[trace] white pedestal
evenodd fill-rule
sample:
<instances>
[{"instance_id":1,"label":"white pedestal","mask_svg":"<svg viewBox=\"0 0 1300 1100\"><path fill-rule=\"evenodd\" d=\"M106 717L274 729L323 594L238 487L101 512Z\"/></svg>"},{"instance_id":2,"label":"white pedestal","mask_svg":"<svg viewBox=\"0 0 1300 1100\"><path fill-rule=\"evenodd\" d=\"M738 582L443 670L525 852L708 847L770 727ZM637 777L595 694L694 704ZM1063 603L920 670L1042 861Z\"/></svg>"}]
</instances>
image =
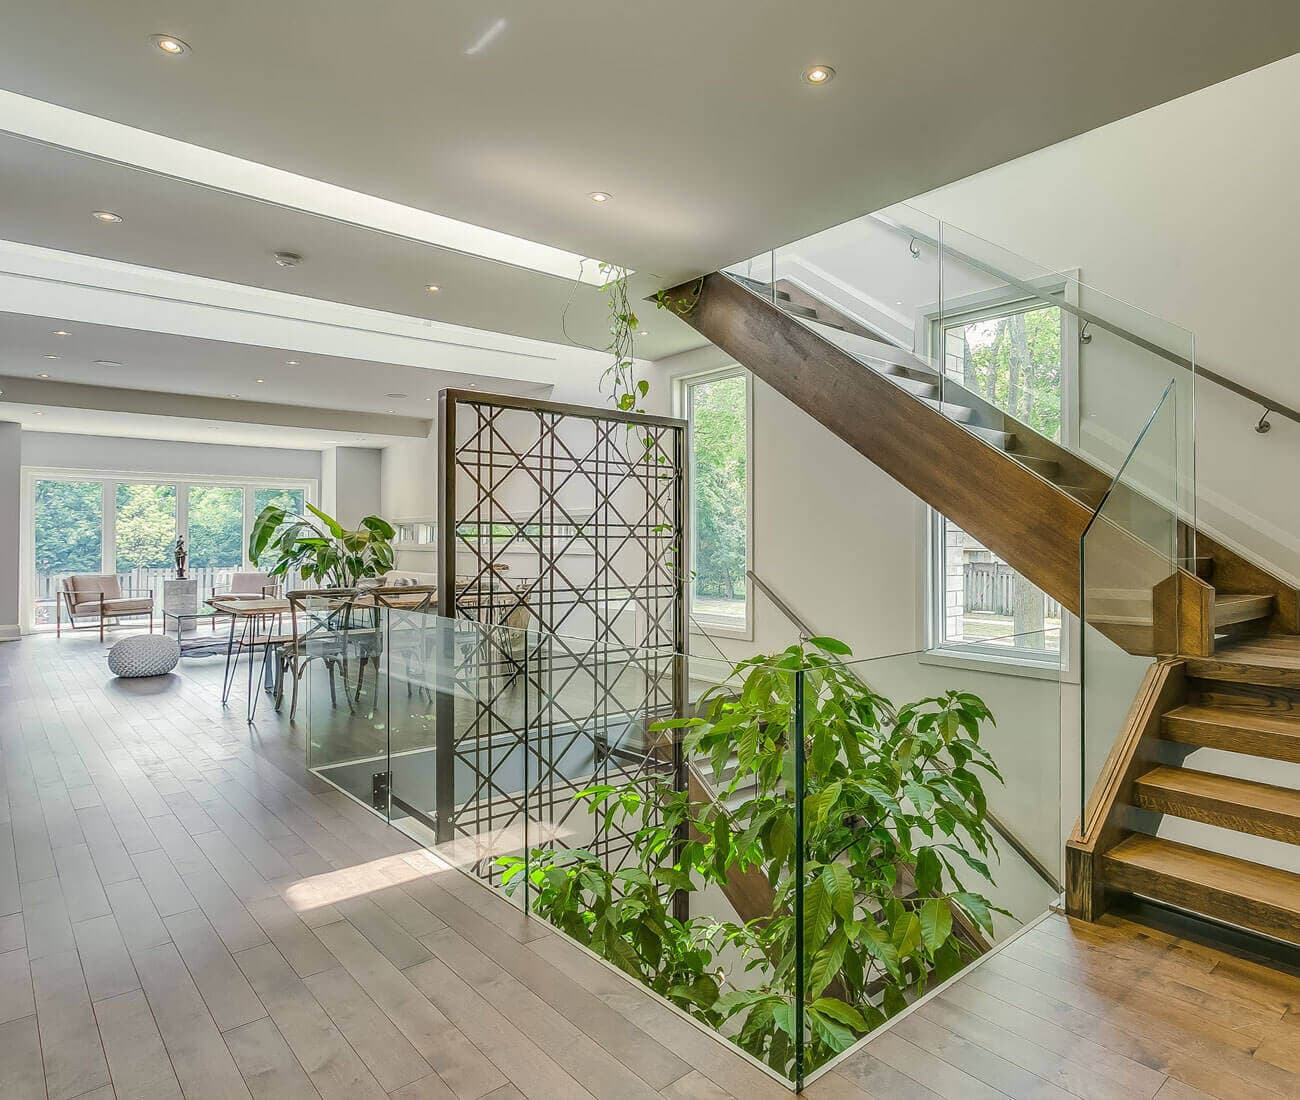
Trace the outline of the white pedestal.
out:
<instances>
[{"instance_id":1,"label":"white pedestal","mask_svg":"<svg viewBox=\"0 0 1300 1100\"><path fill-rule=\"evenodd\" d=\"M174 614L194 614L198 608L198 579L172 579L163 581L163 612ZM193 621L187 624L193 629Z\"/></svg>"}]
</instances>

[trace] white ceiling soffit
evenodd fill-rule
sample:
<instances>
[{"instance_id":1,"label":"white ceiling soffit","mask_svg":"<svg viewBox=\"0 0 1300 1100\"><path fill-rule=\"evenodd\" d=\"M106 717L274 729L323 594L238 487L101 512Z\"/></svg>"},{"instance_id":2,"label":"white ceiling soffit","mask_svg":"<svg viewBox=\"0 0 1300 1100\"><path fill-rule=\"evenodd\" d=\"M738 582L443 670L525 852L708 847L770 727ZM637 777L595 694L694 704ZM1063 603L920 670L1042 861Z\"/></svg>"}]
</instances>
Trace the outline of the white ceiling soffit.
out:
<instances>
[{"instance_id":1,"label":"white ceiling soffit","mask_svg":"<svg viewBox=\"0 0 1300 1100\"><path fill-rule=\"evenodd\" d=\"M595 287L431 246L424 242L207 187L7 134L0 139L0 269L28 274L65 269L59 277L196 301L213 301L266 314L281 312L355 326L359 330L385 329L444 344L450 354L465 348L469 360L451 369L509 373L483 354L489 349L538 360L533 368L549 367L566 350L555 345L599 348L609 341L606 295ZM637 357L657 358L702 342L686 324L647 306L646 337L638 340ZM169 313L142 300L139 306L157 320L125 320L132 328L164 324ZM304 258L297 267L278 267L274 254L291 250ZM645 275L632 276L633 293L643 298L655 288ZM107 225L90 216L93 210L115 211L124 221ZM26 255L2 242L31 246ZM226 285L199 284L212 279Z\"/></svg>"},{"instance_id":2,"label":"white ceiling soffit","mask_svg":"<svg viewBox=\"0 0 1300 1100\"><path fill-rule=\"evenodd\" d=\"M168 393L179 398L242 399L281 407L279 423L292 424L299 411L340 410L347 415L395 415L430 418L438 391L443 388L478 388L484 391L543 397L550 392L549 382L446 369L297 350L294 346L198 338L157 331L94 324L66 317L0 312L0 374L25 379L37 386L20 397L8 386L1 401L38 400L41 385L54 393L62 382L106 389L108 396L127 402L134 392ZM545 375L555 375L555 363L545 362ZM0 276L0 300L4 299L4 280ZM214 412L213 419L227 418Z\"/></svg>"},{"instance_id":3,"label":"white ceiling soffit","mask_svg":"<svg viewBox=\"0 0 1300 1100\"><path fill-rule=\"evenodd\" d=\"M363 211L314 181L554 246L576 256L599 256L673 282L795 239L1286 56L1300 47L1300 4L1293 0L1093 0L1072 3L1035 0L930 0L924 3L756 3L752 0L669 0L640 4L560 0L450 0L421 4L324 4L317 0L233 0L204 4L156 0L45 0L6 5L0 37L0 83L12 91L306 178L275 184L355 217ZM231 167L225 182L249 193L269 186L272 170ZM192 47L183 57L167 57L148 40L155 33L174 34ZM834 81L812 88L799 75L815 63L835 67ZM187 170L214 173L216 163L194 153ZM614 197L597 206L587 196L596 190Z\"/></svg>"},{"instance_id":4,"label":"white ceiling soffit","mask_svg":"<svg viewBox=\"0 0 1300 1100\"><path fill-rule=\"evenodd\" d=\"M600 286L616 274L595 260L560 249L313 179L0 89L0 130L118 164L140 168L214 189L374 229L421 243L550 275Z\"/></svg>"}]
</instances>

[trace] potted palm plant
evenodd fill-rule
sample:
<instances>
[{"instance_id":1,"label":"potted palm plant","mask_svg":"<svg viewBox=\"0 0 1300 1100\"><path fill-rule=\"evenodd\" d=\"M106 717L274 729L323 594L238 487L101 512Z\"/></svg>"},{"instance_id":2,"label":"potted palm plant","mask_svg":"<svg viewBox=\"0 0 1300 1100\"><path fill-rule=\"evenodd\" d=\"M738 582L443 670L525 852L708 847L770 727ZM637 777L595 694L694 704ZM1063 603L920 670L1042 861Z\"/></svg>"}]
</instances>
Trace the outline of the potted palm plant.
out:
<instances>
[{"instance_id":1,"label":"potted palm plant","mask_svg":"<svg viewBox=\"0 0 1300 1100\"><path fill-rule=\"evenodd\" d=\"M355 588L364 580L380 576L392 568L395 559L391 542L396 530L386 520L374 515L363 518L356 529L347 529L334 518L308 503L304 506L311 516L299 514L274 504L264 507L256 518L249 539L249 560L256 565L261 565L264 557L272 559L266 570L270 576L284 577L296 574L299 578L332 588Z\"/></svg>"}]
</instances>

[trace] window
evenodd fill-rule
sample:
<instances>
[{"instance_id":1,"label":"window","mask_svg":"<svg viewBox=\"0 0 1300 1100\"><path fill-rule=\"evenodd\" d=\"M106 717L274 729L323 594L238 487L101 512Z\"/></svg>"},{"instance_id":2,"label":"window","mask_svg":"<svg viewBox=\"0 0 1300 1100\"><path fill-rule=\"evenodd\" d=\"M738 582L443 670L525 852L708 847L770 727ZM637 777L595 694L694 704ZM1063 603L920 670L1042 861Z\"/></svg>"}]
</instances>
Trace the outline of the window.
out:
<instances>
[{"instance_id":1,"label":"window","mask_svg":"<svg viewBox=\"0 0 1300 1100\"><path fill-rule=\"evenodd\" d=\"M1070 440L1073 385L1072 361L1063 355L1062 329L1073 320L1059 308L1032 300L970 302L970 308L934 320L936 342L943 348L945 376L1043 435L1057 442ZM931 573L929 587L931 648L964 656L983 656L1055 667L1061 662L1061 606L1011 568L1006 562L943 516L930 511Z\"/></svg>"},{"instance_id":2,"label":"window","mask_svg":"<svg viewBox=\"0 0 1300 1100\"><path fill-rule=\"evenodd\" d=\"M683 402L689 426L690 556L690 615L704 629L747 634L749 627L747 570L749 566L750 485L750 380L743 368L733 369L686 381L683 385Z\"/></svg>"},{"instance_id":3,"label":"window","mask_svg":"<svg viewBox=\"0 0 1300 1100\"><path fill-rule=\"evenodd\" d=\"M227 582L230 573L246 567L247 540L257 511L271 502L300 513L315 487L273 483L270 478L240 483L221 478L171 477L148 481L129 476L85 471L27 470L25 474L24 586L23 625L25 629L54 625L54 603L62 579L71 574L116 574L123 589L152 590L161 607L162 581L175 575L174 556L178 531L187 534L188 575L199 581L200 593Z\"/></svg>"},{"instance_id":4,"label":"window","mask_svg":"<svg viewBox=\"0 0 1300 1100\"><path fill-rule=\"evenodd\" d=\"M43 478L35 481L33 494L35 591L34 625L52 625L54 621L54 603L61 581L70 574L100 574L103 563L103 518L104 486L99 481L70 481Z\"/></svg>"},{"instance_id":5,"label":"window","mask_svg":"<svg viewBox=\"0 0 1300 1100\"><path fill-rule=\"evenodd\" d=\"M1063 385L1062 342L1062 309L1039 303L1011 304L943 317L944 370L948 377L1051 440L1061 442Z\"/></svg>"}]
</instances>

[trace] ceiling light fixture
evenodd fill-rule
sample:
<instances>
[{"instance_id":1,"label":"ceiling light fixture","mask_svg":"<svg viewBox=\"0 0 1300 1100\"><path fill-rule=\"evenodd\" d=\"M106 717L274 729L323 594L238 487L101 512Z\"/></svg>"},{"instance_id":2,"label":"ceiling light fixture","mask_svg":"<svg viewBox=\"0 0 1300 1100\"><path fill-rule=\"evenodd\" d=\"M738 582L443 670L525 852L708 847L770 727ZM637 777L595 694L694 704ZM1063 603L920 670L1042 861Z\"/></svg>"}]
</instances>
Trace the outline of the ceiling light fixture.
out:
<instances>
[{"instance_id":1,"label":"ceiling light fixture","mask_svg":"<svg viewBox=\"0 0 1300 1100\"><path fill-rule=\"evenodd\" d=\"M264 383L264 379L260 378L255 379L256 384L262 384Z\"/></svg>"},{"instance_id":2,"label":"ceiling light fixture","mask_svg":"<svg viewBox=\"0 0 1300 1100\"><path fill-rule=\"evenodd\" d=\"M285 365L294 366L300 365L300 361L296 360L288 360Z\"/></svg>"},{"instance_id":3,"label":"ceiling light fixture","mask_svg":"<svg viewBox=\"0 0 1300 1100\"><path fill-rule=\"evenodd\" d=\"M442 287L436 284L425 284L425 290L430 293L438 293Z\"/></svg>"},{"instance_id":4,"label":"ceiling light fixture","mask_svg":"<svg viewBox=\"0 0 1300 1100\"><path fill-rule=\"evenodd\" d=\"M598 204L602 204L611 200L612 194L600 191L589 193L589 198L594 202Z\"/></svg>"},{"instance_id":5,"label":"ceiling light fixture","mask_svg":"<svg viewBox=\"0 0 1300 1100\"><path fill-rule=\"evenodd\" d=\"M835 70L827 65L816 65L803 72L802 79L805 83L816 86L823 85L831 81L835 75Z\"/></svg>"},{"instance_id":6,"label":"ceiling light fixture","mask_svg":"<svg viewBox=\"0 0 1300 1100\"><path fill-rule=\"evenodd\" d=\"M69 331L63 330L57 330L53 332L53 335L60 337L64 337L70 335Z\"/></svg>"},{"instance_id":7,"label":"ceiling light fixture","mask_svg":"<svg viewBox=\"0 0 1300 1100\"><path fill-rule=\"evenodd\" d=\"M644 337L649 335L649 332L646 330L639 330L637 335Z\"/></svg>"},{"instance_id":8,"label":"ceiling light fixture","mask_svg":"<svg viewBox=\"0 0 1300 1100\"><path fill-rule=\"evenodd\" d=\"M38 373L37 377L40 379L48 379L49 377L48 373Z\"/></svg>"},{"instance_id":9,"label":"ceiling light fixture","mask_svg":"<svg viewBox=\"0 0 1300 1100\"><path fill-rule=\"evenodd\" d=\"M238 398L240 395L237 393L227 393L227 398Z\"/></svg>"},{"instance_id":10,"label":"ceiling light fixture","mask_svg":"<svg viewBox=\"0 0 1300 1100\"><path fill-rule=\"evenodd\" d=\"M118 367L122 366L122 363L117 361L103 360L94 361L95 365L106 367Z\"/></svg>"},{"instance_id":11,"label":"ceiling light fixture","mask_svg":"<svg viewBox=\"0 0 1300 1100\"><path fill-rule=\"evenodd\" d=\"M301 254L287 251L281 251L275 253L274 259L276 264L281 267L290 268L296 267L302 262L303 258Z\"/></svg>"},{"instance_id":12,"label":"ceiling light fixture","mask_svg":"<svg viewBox=\"0 0 1300 1100\"><path fill-rule=\"evenodd\" d=\"M187 43L173 36L164 34L155 34L150 36L150 40L160 51L169 56L176 57L189 53L190 49Z\"/></svg>"},{"instance_id":13,"label":"ceiling light fixture","mask_svg":"<svg viewBox=\"0 0 1300 1100\"><path fill-rule=\"evenodd\" d=\"M56 360L60 358L58 355L48 354L43 357L48 360Z\"/></svg>"},{"instance_id":14,"label":"ceiling light fixture","mask_svg":"<svg viewBox=\"0 0 1300 1100\"><path fill-rule=\"evenodd\" d=\"M389 399L394 400L403 400L408 398L408 395L404 393L386 393L384 396Z\"/></svg>"},{"instance_id":15,"label":"ceiling light fixture","mask_svg":"<svg viewBox=\"0 0 1300 1100\"><path fill-rule=\"evenodd\" d=\"M119 223L124 220L121 216L113 212L105 210L92 211L92 217L104 223Z\"/></svg>"}]
</instances>

